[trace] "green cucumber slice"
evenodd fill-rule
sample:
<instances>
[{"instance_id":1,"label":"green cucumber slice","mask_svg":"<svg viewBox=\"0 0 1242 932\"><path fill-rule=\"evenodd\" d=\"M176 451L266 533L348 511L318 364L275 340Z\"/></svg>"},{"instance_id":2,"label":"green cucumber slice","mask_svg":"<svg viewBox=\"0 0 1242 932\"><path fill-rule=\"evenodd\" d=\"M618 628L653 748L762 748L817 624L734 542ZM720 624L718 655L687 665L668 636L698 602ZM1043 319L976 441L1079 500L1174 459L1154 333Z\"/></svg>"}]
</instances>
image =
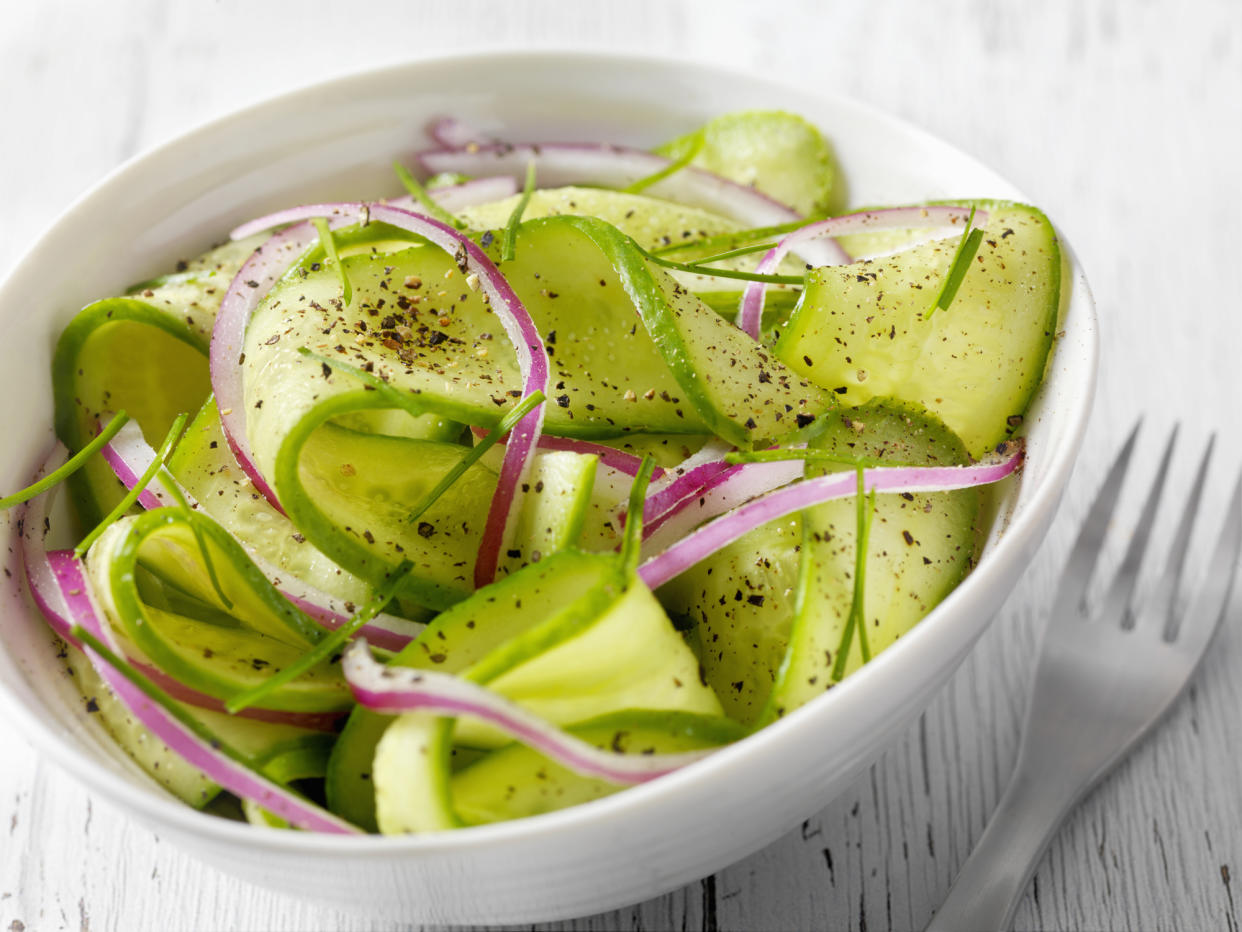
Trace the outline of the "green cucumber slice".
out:
<instances>
[{"instance_id":1,"label":"green cucumber slice","mask_svg":"<svg viewBox=\"0 0 1242 932\"><path fill-rule=\"evenodd\" d=\"M613 596L602 591L615 574L616 556L587 554L572 550L564 550L498 581L436 617L418 639L406 647L391 663L396 665L458 673L478 662L511 638L559 616L595 612ZM374 762L376 747L394 718L358 707L351 714L333 752L326 777L326 792L330 810L371 831L378 830L375 809Z\"/></svg>"},{"instance_id":2,"label":"green cucumber slice","mask_svg":"<svg viewBox=\"0 0 1242 932\"><path fill-rule=\"evenodd\" d=\"M796 514L755 529L668 582L657 593L671 615L688 619L693 627L704 678L718 696L726 715L748 726L759 719L784 658L793 621L802 541L801 517Z\"/></svg>"},{"instance_id":3,"label":"green cucumber slice","mask_svg":"<svg viewBox=\"0 0 1242 932\"><path fill-rule=\"evenodd\" d=\"M609 190L569 186L533 191L522 216L524 220L566 215L595 217L615 227L646 249L655 249L681 242L736 232L741 228L737 222L708 211L642 195ZM466 208L459 212L458 217L475 230L497 230L505 226L521 195L516 195L498 201Z\"/></svg>"},{"instance_id":4,"label":"green cucumber slice","mask_svg":"<svg viewBox=\"0 0 1242 932\"><path fill-rule=\"evenodd\" d=\"M81 448L93 435L100 415L124 409L139 423L149 444L158 445L179 412L197 410L210 391L206 352L215 316L229 283L262 236L224 245L190 262L182 271L136 287L129 296L104 299L84 307L60 335L53 358L52 372L56 433L73 452ZM92 526L123 497L125 491L105 462L96 459L68 481L82 524Z\"/></svg>"},{"instance_id":5,"label":"green cucumber slice","mask_svg":"<svg viewBox=\"0 0 1242 932\"><path fill-rule=\"evenodd\" d=\"M583 776L551 761L535 750L520 744L510 744L452 774L449 789L456 813L463 824L474 825L510 820L565 808L615 793L624 787L598 779ZM728 719L682 712L626 710L570 727L570 733L601 748L609 748L626 754L673 753L721 746L743 738L746 730Z\"/></svg>"},{"instance_id":6,"label":"green cucumber slice","mask_svg":"<svg viewBox=\"0 0 1242 932\"><path fill-rule=\"evenodd\" d=\"M943 493L878 495L872 519L865 566L864 607L865 635L873 657L898 639L945 597L968 571L975 556L980 495L976 488ZM777 718L820 694L834 684L832 673L853 600L857 528L855 499L851 497L803 511L802 560L796 610L785 658L763 719ZM932 415L911 404L878 399L862 407L835 414L823 436L813 445L863 465L961 465L970 461L960 440ZM850 643L845 676L864 663L857 632ZM808 463L808 474L839 468Z\"/></svg>"},{"instance_id":7,"label":"green cucumber slice","mask_svg":"<svg viewBox=\"0 0 1242 932\"><path fill-rule=\"evenodd\" d=\"M157 783L186 804L201 809L218 796L222 789L156 738L136 720L100 677L83 653L65 644L62 651L67 667L82 695L84 706L130 758ZM265 722L195 707L182 703L182 707L232 746L259 759L272 762L272 770L265 766L263 771L274 779L283 779L286 765L307 754L325 757L334 737L291 725Z\"/></svg>"},{"instance_id":8,"label":"green cucumber slice","mask_svg":"<svg viewBox=\"0 0 1242 932\"><path fill-rule=\"evenodd\" d=\"M253 687L293 661L324 636L324 630L282 598L228 533L202 513L160 509L114 523L91 549L86 566L100 606L111 625L164 672L192 688L224 700ZM260 703L264 708L307 712L340 711L352 707L352 696L337 664L326 662L273 692ZM241 624L233 628L172 613L144 602L139 578L169 579L177 588L218 611L226 611ZM196 529L205 543L221 589L231 603L226 605L213 585L196 538Z\"/></svg>"},{"instance_id":9,"label":"green cucumber slice","mask_svg":"<svg viewBox=\"0 0 1242 932\"><path fill-rule=\"evenodd\" d=\"M296 527L261 495L235 461L223 432L215 399L210 398L187 428L168 463L168 469L197 501L205 512L247 547L289 576L313 583L317 588L345 602L361 603L369 598L371 590L367 583L339 566L314 547Z\"/></svg>"},{"instance_id":10,"label":"green cucumber slice","mask_svg":"<svg viewBox=\"0 0 1242 932\"><path fill-rule=\"evenodd\" d=\"M690 164L756 189L808 216L830 215L845 205L844 180L831 146L816 127L797 115L780 111L748 111L728 114L715 118L696 131L668 142L655 150L675 161L698 149Z\"/></svg>"},{"instance_id":11,"label":"green cucumber slice","mask_svg":"<svg viewBox=\"0 0 1242 932\"><path fill-rule=\"evenodd\" d=\"M675 432L702 432L694 423L705 424L711 432L741 447L808 436L816 417L833 406L831 397L793 374L754 341L705 307L697 298L658 267L648 263L629 238L605 222L589 217L565 216L524 222L519 235L517 259L501 268L521 296L540 283L549 294L581 294L576 286L584 280L583 295L590 295L607 276L572 278L595 249L606 259L678 387L671 390L650 382L651 371L634 367L613 348L638 334L631 315L617 312L598 321L598 329L580 334L571 352L554 354L553 363L564 376L567 363L593 372L622 370L627 384L591 386L592 402L597 406L607 399L609 416L622 424L629 408L659 401L673 404L673 414L684 426ZM541 302L527 303L546 339L553 319L540 314ZM544 256L561 255L563 262L554 266ZM582 319L579 302L574 301L575 321ZM606 354L597 364L591 357ZM562 280L576 283L562 287Z\"/></svg>"},{"instance_id":12,"label":"green cucumber slice","mask_svg":"<svg viewBox=\"0 0 1242 932\"><path fill-rule=\"evenodd\" d=\"M438 659L437 669L447 669L484 684L551 721L566 724L629 708L650 708L720 715L720 706L714 694L699 680L698 664L652 594L636 580L622 591L615 555L593 555L564 551L479 592L434 622L402 656L402 663L419 666ZM385 833L435 830L459 824L450 797L448 777L452 746L498 747L511 740L501 731L468 719L453 721L419 713L399 717L377 742L373 764L377 824ZM499 639L498 612L536 581L543 587L567 572L579 583L594 574L597 581L566 608L551 612L545 595L542 607L523 602L521 617L530 626ZM506 586L504 600L488 598L499 586ZM467 666L463 662L468 655L479 657ZM475 622L475 628L464 627L463 619Z\"/></svg>"},{"instance_id":13,"label":"green cucumber slice","mask_svg":"<svg viewBox=\"0 0 1242 932\"><path fill-rule=\"evenodd\" d=\"M858 405L874 397L886 396L921 404L940 417L976 457L1003 441L1019 423L1042 377L1053 339L1060 302L1061 257L1055 232L1045 216L1033 207L1002 202L980 202L989 212L984 238L951 306L926 316L957 250L957 238L927 243L881 259L810 271L802 301L777 341L775 353L797 372L839 395L845 404Z\"/></svg>"},{"instance_id":14,"label":"green cucumber slice","mask_svg":"<svg viewBox=\"0 0 1242 932\"><path fill-rule=\"evenodd\" d=\"M527 563L535 563L578 542L592 498L599 456L563 451L553 451L536 455L529 478L523 484L521 504L514 536L513 548L501 556L499 571L508 575Z\"/></svg>"}]
</instances>

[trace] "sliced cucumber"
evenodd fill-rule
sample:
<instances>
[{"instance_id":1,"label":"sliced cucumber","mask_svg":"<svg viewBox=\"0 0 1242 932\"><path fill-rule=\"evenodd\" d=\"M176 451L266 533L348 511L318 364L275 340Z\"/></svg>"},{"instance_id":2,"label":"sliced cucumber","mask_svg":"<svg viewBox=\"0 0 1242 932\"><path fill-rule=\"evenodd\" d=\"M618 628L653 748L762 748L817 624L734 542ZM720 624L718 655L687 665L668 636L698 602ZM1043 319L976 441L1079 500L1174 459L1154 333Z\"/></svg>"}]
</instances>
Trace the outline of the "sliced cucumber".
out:
<instances>
[{"instance_id":1,"label":"sliced cucumber","mask_svg":"<svg viewBox=\"0 0 1242 932\"><path fill-rule=\"evenodd\" d=\"M863 638L873 656L889 646L927 614L965 576L974 559L980 498L976 488L943 493L878 494L871 522L865 566L863 631L855 631L848 647L845 676L863 664ZM857 535L856 500L850 496L803 512L803 549L796 611L786 655L763 717L770 720L796 708L833 686L842 636L850 617L855 588ZM835 414L815 446L863 465L961 465L969 461L962 443L933 416L912 405L877 399L863 407ZM808 463L808 474L817 470Z\"/></svg>"},{"instance_id":2,"label":"sliced cucumber","mask_svg":"<svg viewBox=\"0 0 1242 932\"><path fill-rule=\"evenodd\" d=\"M565 451L553 451L537 455L529 477L523 485L523 494L512 549L501 556L500 571L510 574L525 564L538 562L556 552L577 544L591 502L598 462L598 456Z\"/></svg>"},{"instance_id":3,"label":"sliced cucumber","mask_svg":"<svg viewBox=\"0 0 1242 932\"><path fill-rule=\"evenodd\" d=\"M339 566L314 547L296 527L261 495L235 461L222 430L218 409L213 398L205 404L188 427L168 463L169 470L200 504L205 511L248 548L288 575L308 582L345 603L361 603L369 597L371 590L367 583Z\"/></svg>"},{"instance_id":4,"label":"sliced cucumber","mask_svg":"<svg viewBox=\"0 0 1242 932\"><path fill-rule=\"evenodd\" d=\"M696 151L691 164L758 190L806 215L829 215L845 204L844 182L832 148L817 128L799 116L781 111L749 111L727 114L713 119L698 130L660 146L656 151L676 160Z\"/></svg>"},{"instance_id":5,"label":"sliced cucumber","mask_svg":"<svg viewBox=\"0 0 1242 932\"><path fill-rule=\"evenodd\" d=\"M198 411L210 390L206 354L209 337L221 300L238 269L261 237L227 244L187 263L182 271L134 288L129 296L100 300L84 308L61 334L54 354L52 372L57 436L72 450L80 449L95 433L97 420L105 413L124 409L137 421L151 445L159 444L178 413ZM106 463L96 458L72 478L69 483L82 523L93 525L124 496L124 490Z\"/></svg>"},{"instance_id":6,"label":"sliced cucumber","mask_svg":"<svg viewBox=\"0 0 1242 932\"><path fill-rule=\"evenodd\" d=\"M179 799L195 808L207 806L222 789L151 734L113 693L81 652L66 645L63 654L70 673L75 679L87 712L93 715L118 744L152 779ZM182 703L181 707L234 748L271 764L262 768L273 779L282 780L288 764L309 755L324 757L333 737L291 725L264 722L200 708Z\"/></svg>"},{"instance_id":7,"label":"sliced cucumber","mask_svg":"<svg viewBox=\"0 0 1242 932\"><path fill-rule=\"evenodd\" d=\"M254 687L295 660L325 635L322 629L281 597L228 534L202 513L160 509L117 522L105 532L90 550L87 567L97 600L110 624L166 673L187 686L222 700ZM352 707L352 696L337 664L326 661L299 678L271 692L259 705L266 708L305 712L339 711ZM241 624L233 628L168 612L143 601L139 567L148 570L154 578L171 580L176 586L217 611L226 611ZM210 555L210 570L198 542L201 537Z\"/></svg>"},{"instance_id":8,"label":"sliced cucumber","mask_svg":"<svg viewBox=\"0 0 1242 932\"><path fill-rule=\"evenodd\" d=\"M795 514L750 532L671 580L657 592L665 606L674 616L687 618L694 626L698 654L707 683L713 687L727 715L746 725L758 721L786 652L794 614L802 536L800 516Z\"/></svg>"},{"instance_id":9,"label":"sliced cucumber","mask_svg":"<svg viewBox=\"0 0 1242 932\"><path fill-rule=\"evenodd\" d=\"M543 585L568 571L574 579L583 579L582 567L594 567L598 582L567 608L536 616L523 601L522 619L536 622L498 643L494 634L472 635L475 630L499 629L498 620L463 631L460 619L433 622L418 641L424 651L437 648L441 670L450 663L464 676L489 687L552 721L562 725L629 708L656 709L720 715L720 706L714 694L699 680L698 664L651 593L635 579L622 591L615 557L563 551L546 561L523 569L501 583L513 597L534 581ZM511 740L503 732L467 718L452 722L420 713L401 717L381 737L374 756L377 822L383 832L429 831L459 824L450 797L449 766L452 745L495 748ZM471 597L464 605L477 604L465 618L484 612L493 620L498 607L486 599L495 586ZM459 667L463 653L452 644L472 644L470 652L478 656L480 644L495 645L467 667ZM413 645L404 652L403 661L425 663Z\"/></svg>"},{"instance_id":10,"label":"sliced cucumber","mask_svg":"<svg viewBox=\"0 0 1242 932\"><path fill-rule=\"evenodd\" d=\"M552 761L535 750L520 744L510 744L452 774L449 787L455 810L462 824L473 825L504 821L562 809L615 793L624 787L596 778L582 776ZM728 719L681 712L629 710L601 717L568 729L572 734L596 746L625 754L672 753L716 747L736 741L745 735L745 730Z\"/></svg>"},{"instance_id":11,"label":"sliced cucumber","mask_svg":"<svg viewBox=\"0 0 1242 932\"><path fill-rule=\"evenodd\" d=\"M949 308L928 314L952 262L959 238L927 243L884 258L810 271L803 299L776 344L776 354L794 370L839 395L844 403L858 405L874 397L887 396L925 405L961 438L970 454L977 457L1003 440L1020 421L1042 376L1053 338L1059 306L1061 260L1056 234L1046 217L1033 207L999 202L983 202L989 213L980 249Z\"/></svg>"},{"instance_id":12,"label":"sliced cucumber","mask_svg":"<svg viewBox=\"0 0 1242 932\"><path fill-rule=\"evenodd\" d=\"M513 637L560 613L579 611L578 603L592 592L600 591L615 571L615 557L563 550L538 563L503 579L438 616L420 636L391 661L394 665L433 669L454 673L464 670ZM375 786L372 773L376 746L393 718L358 707L352 713L334 749L327 773L326 789L329 806L334 812L371 831L378 830L375 811ZM594 600L582 606L589 611L599 610Z\"/></svg>"}]
</instances>

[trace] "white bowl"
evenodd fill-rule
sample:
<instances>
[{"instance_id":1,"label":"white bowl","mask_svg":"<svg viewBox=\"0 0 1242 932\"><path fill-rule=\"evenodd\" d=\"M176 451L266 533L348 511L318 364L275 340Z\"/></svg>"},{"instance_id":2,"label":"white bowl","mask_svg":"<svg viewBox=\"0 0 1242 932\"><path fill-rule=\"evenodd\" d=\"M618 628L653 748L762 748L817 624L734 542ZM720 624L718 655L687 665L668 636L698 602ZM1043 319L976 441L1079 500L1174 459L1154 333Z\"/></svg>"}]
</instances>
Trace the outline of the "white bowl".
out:
<instances>
[{"instance_id":1,"label":"white bowl","mask_svg":"<svg viewBox=\"0 0 1242 932\"><path fill-rule=\"evenodd\" d=\"M466 923L547 921L611 909L669 891L735 861L780 836L839 793L925 705L964 657L1029 563L1053 516L1084 432L1095 381L1097 344L1093 306L1085 280L1069 251L1069 296L1048 377L1028 421L1028 459L1021 480L1005 488L997 522L980 565L929 618L842 686L748 739L663 779L578 808L511 823L419 837L335 837L257 829L197 812L178 803L141 775L82 712L37 614L22 591L10 527L8 608L0 619L0 703L36 746L87 785L202 860L255 882L308 898L397 920ZM617 56L537 53L457 57L409 64L338 79L255 106L201 128L125 165L72 207L30 251L0 292L0 326L8 335L0 371L3 397L29 400L1 407L0 489L24 483L52 437L50 391L30 393L30 386L48 386L51 349L60 330L80 306L168 269L179 258L199 253L241 220L296 202L395 194L390 160L427 143L421 129L434 115L453 114L507 138L612 140L650 146L730 109L779 107L803 114L830 134L849 180L852 203L891 203L952 196L1022 197L1009 184L969 157L912 127L852 102L699 65Z\"/></svg>"}]
</instances>

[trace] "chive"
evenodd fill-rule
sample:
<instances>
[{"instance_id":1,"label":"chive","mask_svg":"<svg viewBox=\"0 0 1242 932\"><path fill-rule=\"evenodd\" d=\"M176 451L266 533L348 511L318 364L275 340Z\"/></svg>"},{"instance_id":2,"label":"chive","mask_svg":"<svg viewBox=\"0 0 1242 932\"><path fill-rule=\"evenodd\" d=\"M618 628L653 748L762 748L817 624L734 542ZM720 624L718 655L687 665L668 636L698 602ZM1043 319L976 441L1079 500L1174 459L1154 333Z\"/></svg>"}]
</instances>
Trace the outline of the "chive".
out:
<instances>
[{"instance_id":1,"label":"chive","mask_svg":"<svg viewBox=\"0 0 1242 932\"><path fill-rule=\"evenodd\" d=\"M414 564L408 560L403 560L351 619L336 629L289 665L253 688L228 700L225 707L229 713L235 714L261 701L278 688L290 682L328 658L356 632L378 614L394 596L399 585L413 568Z\"/></svg>"},{"instance_id":2,"label":"chive","mask_svg":"<svg viewBox=\"0 0 1242 932\"><path fill-rule=\"evenodd\" d=\"M185 515L185 519L193 534L201 554L210 580L216 593L226 609L233 609L233 602L224 591L217 574L204 537L201 530L195 521L189 504L176 481L164 483L165 489L177 503L179 509Z\"/></svg>"},{"instance_id":3,"label":"chive","mask_svg":"<svg viewBox=\"0 0 1242 932\"><path fill-rule=\"evenodd\" d=\"M745 246L720 253L694 259L695 264L703 265L771 249L778 244L770 241Z\"/></svg>"},{"instance_id":4,"label":"chive","mask_svg":"<svg viewBox=\"0 0 1242 932\"><path fill-rule=\"evenodd\" d=\"M641 553L645 498L655 464L654 458L649 454L645 455L632 483L629 498L623 539L620 552L620 563L626 578L631 578L636 572Z\"/></svg>"},{"instance_id":5,"label":"chive","mask_svg":"<svg viewBox=\"0 0 1242 932\"><path fill-rule=\"evenodd\" d=\"M634 182L625 188L621 189L623 193L637 194L654 184L680 171L689 165L701 150L704 144L704 136L700 132L683 155L663 168L649 175Z\"/></svg>"},{"instance_id":6,"label":"chive","mask_svg":"<svg viewBox=\"0 0 1242 932\"><path fill-rule=\"evenodd\" d=\"M318 232L320 243L328 259L335 264L342 288L344 302L347 307L352 301L352 286L343 264L338 254L335 239L326 219L322 218L313 218L312 222Z\"/></svg>"},{"instance_id":7,"label":"chive","mask_svg":"<svg viewBox=\"0 0 1242 932\"><path fill-rule=\"evenodd\" d=\"M78 624L70 630L70 636L90 649L152 701L198 738L235 761L253 770L261 771L260 761L251 755L231 746L189 713L173 698L124 659L116 654L93 634Z\"/></svg>"},{"instance_id":8,"label":"chive","mask_svg":"<svg viewBox=\"0 0 1242 932\"><path fill-rule=\"evenodd\" d=\"M857 510L856 554L853 596L849 616L844 628L831 674L832 682L839 682L843 677L855 628L858 629L860 647L864 663L870 660L871 655L866 635L864 605L865 570L871 515L875 500L875 491L864 494L864 468L860 465L857 469L857 490L856 494Z\"/></svg>"},{"instance_id":9,"label":"chive","mask_svg":"<svg viewBox=\"0 0 1242 932\"><path fill-rule=\"evenodd\" d=\"M188 414L183 412L177 416L157 451L153 460L135 484L118 504L74 549L75 556L80 558L109 526L123 515L133 506L147 486L164 465L176 440L180 435L188 418Z\"/></svg>"},{"instance_id":10,"label":"chive","mask_svg":"<svg viewBox=\"0 0 1242 932\"><path fill-rule=\"evenodd\" d=\"M929 319L937 309L947 310L956 295L982 240L983 232L981 228L972 228L976 208L972 206L966 225L949 269L943 281L940 291L932 305L923 313L923 320Z\"/></svg>"},{"instance_id":11,"label":"chive","mask_svg":"<svg viewBox=\"0 0 1242 932\"><path fill-rule=\"evenodd\" d=\"M536 178L536 163L532 158L527 165L525 179L522 194L509 217L504 229L501 255L502 261L509 261L515 259L517 229L535 188Z\"/></svg>"},{"instance_id":12,"label":"chive","mask_svg":"<svg viewBox=\"0 0 1242 932\"><path fill-rule=\"evenodd\" d=\"M459 230L466 229L466 224L441 206L429 195L425 187L419 183L403 164L398 161L393 161L393 169L409 194L415 198L427 211L430 216Z\"/></svg>"},{"instance_id":13,"label":"chive","mask_svg":"<svg viewBox=\"0 0 1242 932\"><path fill-rule=\"evenodd\" d=\"M764 282L770 284L803 285L805 280L802 276L772 275L726 269L713 268L696 263L682 263L642 250L646 258L668 268L705 275L748 281Z\"/></svg>"},{"instance_id":14,"label":"chive","mask_svg":"<svg viewBox=\"0 0 1242 932\"><path fill-rule=\"evenodd\" d=\"M77 453L66 462L43 478L20 490L0 499L0 511L31 499L60 483L78 470L97 452L112 439L130 419L124 410L118 412L104 429Z\"/></svg>"},{"instance_id":15,"label":"chive","mask_svg":"<svg viewBox=\"0 0 1242 932\"><path fill-rule=\"evenodd\" d=\"M491 431L466 453L464 457L447 472L436 485L410 512L407 521L412 522L416 520L432 506L445 491L450 487L495 444L505 435L509 433L527 414L545 400L544 393L536 391L520 400L502 419L496 428Z\"/></svg>"},{"instance_id":16,"label":"chive","mask_svg":"<svg viewBox=\"0 0 1242 932\"><path fill-rule=\"evenodd\" d=\"M675 243L653 250L653 255L664 255L674 252L698 248L710 249L758 239L768 239L773 236L795 231L811 222L805 219L800 219L783 224L724 233Z\"/></svg>"},{"instance_id":17,"label":"chive","mask_svg":"<svg viewBox=\"0 0 1242 932\"><path fill-rule=\"evenodd\" d=\"M837 455L825 450L817 449L778 448L769 450L749 451L735 451L727 454L724 458L726 463L735 464L800 460L812 462L825 462L856 466L864 465L860 459Z\"/></svg>"}]
</instances>

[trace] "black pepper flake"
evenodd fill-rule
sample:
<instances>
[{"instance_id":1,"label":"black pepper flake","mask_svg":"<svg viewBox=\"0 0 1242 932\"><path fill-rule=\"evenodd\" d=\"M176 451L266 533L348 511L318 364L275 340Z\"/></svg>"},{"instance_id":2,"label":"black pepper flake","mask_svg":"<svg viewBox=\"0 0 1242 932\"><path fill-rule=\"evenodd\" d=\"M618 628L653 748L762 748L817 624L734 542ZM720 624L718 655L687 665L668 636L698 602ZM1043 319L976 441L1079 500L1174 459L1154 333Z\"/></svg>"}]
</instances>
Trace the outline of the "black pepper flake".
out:
<instances>
[{"instance_id":1,"label":"black pepper flake","mask_svg":"<svg viewBox=\"0 0 1242 932\"><path fill-rule=\"evenodd\" d=\"M744 426L749 429L753 430L757 426L755 421L753 417L748 417L746 421Z\"/></svg>"},{"instance_id":2,"label":"black pepper flake","mask_svg":"<svg viewBox=\"0 0 1242 932\"><path fill-rule=\"evenodd\" d=\"M915 541L911 533L907 530L902 530L902 536L905 541L907 545L913 545Z\"/></svg>"},{"instance_id":3,"label":"black pepper flake","mask_svg":"<svg viewBox=\"0 0 1242 932\"><path fill-rule=\"evenodd\" d=\"M796 423L799 428L806 427L815 421L815 416L803 413L796 414Z\"/></svg>"},{"instance_id":4,"label":"black pepper flake","mask_svg":"<svg viewBox=\"0 0 1242 932\"><path fill-rule=\"evenodd\" d=\"M510 558L514 559L518 559L521 557L522 553L520 549L510 549L506 551L506 555Z\"/></svg>"},{"instance_id":5,"label":"black pepper flake","mask_svg":"<svg viewBox=\"0 0 1242 932\"><path fill-rule=\"evenodd\" d=\"M424 538L430 538L435 532L435 528L433 524L422 520L418 525L417 530L418 534Z\"/></svg>"},{"instance_id":6,"label":"black pepper flake","mask_svg":"<svg viewBox=\"0 0 1242 932\"><path fill-rule=\"evenodd\" d=\"M765 599L764 595L752 594L747 597L747 602L752 605L759 607L763 606Z\"/></svg>"},{"instance_id":7,"label":"black pepper flake","mask_svg":"<svg viewBox=\"0 0 1242 932\"><path fill-rule=\"evenodd\" d=\"M364 530L363 535L364 539L370 544L374 544L374 536L370 530Z\"/></svg>"},{"instance_id":8,"label":"black pepper flake","mask_svg":"<svg viewBox=\"0 0 1242 932\"><path fill-rule=\"evenodd\" d=\"M769 373L765 370L761 369L758 374L758 379L759 383L771 383L771 377Z\"/></svg>"},{"instance_id":9,"label":"black pepper flake","mask_svg":"<svg viewBox=\"0 0 1242 932\"><path fill-rule=\"evenodd\" d=\"M803 355L803 362L809 367L814 365L811 359L808 355Z\"/></svg>"},{"instance_id":10,"label":"black pepper flake","mask_svg":"<svg viewBox=\"0 0 1242 932\"><path fill-rule=\"evenodd\" d=\"M443 342L448 338L446 334L441 331L433 331L427 338L429 345L436 346Z\"/></svg>"},{"instance_id":11,"label":"black pepper flake","mask_svg":"<svg viewBox=\"0 0 1242 932\"><path fill-rule=\"evenodd\" d=\"M323 377L326 379L330 377L332 373L331 367L326 363L321 363Z\"/></svg>"},{"instance_id":12,"label":"black pepper flake","mask_svg":"<svg viewBox=\"0 0 1242 932\"><path fill-rule=\"evenodd\" d=\"M490 246L494 240L494 234L491 230L484 232L480 239L480 244L484 249Z\"/></svg>"},{"instance_id":13,"label":"black pepper flake","mask_svg":"<svg viewBox=\"0 0 1242 932\"><path fill-rule=\"evenodd\" d=\"M92 697L88 699L85 705L86 711L89 713L95 713L99 711L99 705L96 699Z\"/></svg>"},{"instance_id":14,"label":"black pepper flake","mask_svg":"<svg viewBox=\"0 0 1242 932\"><path fill-rule=\"evenodd\" d=\"M559 406L564 408L569 406L570 400L568 395L561 395L556 397L556 402Z\"/></svg>"}]
</instances>

